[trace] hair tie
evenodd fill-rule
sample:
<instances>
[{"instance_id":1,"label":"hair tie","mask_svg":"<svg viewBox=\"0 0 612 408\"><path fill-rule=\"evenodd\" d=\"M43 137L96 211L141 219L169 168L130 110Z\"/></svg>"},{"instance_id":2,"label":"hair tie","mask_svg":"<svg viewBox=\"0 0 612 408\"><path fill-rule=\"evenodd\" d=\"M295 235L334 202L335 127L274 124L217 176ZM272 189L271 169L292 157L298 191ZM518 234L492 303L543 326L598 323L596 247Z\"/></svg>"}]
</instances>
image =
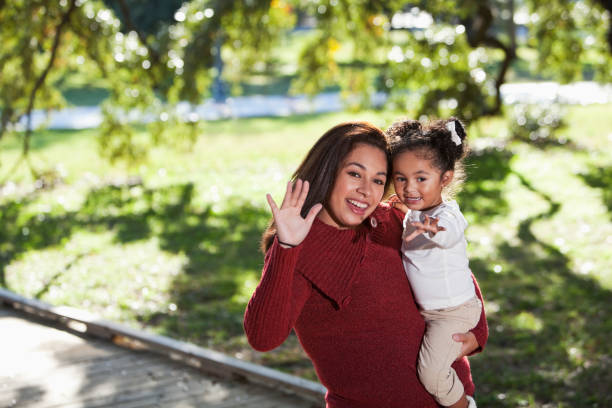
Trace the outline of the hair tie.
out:
<instances>
[{"instance_id":1,"label":"hair tie","mask_svg":"<svg viewBox=\"0 0 612 408\"><path fill-rule=\"evenodd\" d=\"M281 241L277 236L277 239L278 243L289 247L292 248L296 247L298 245L292 244L291 244Z\"/></svg>"},{"instance_id":2,"label":"hair tie","mask_svg":"<svg viewBox=\"0 0 612 408\"><path fill-rule=\"evenodd\" d=\"M446 125L447 131L448 129L451 133L451 139L457 146L461 144L462 143L461 139L457 133L456 130L455 126L455 122L454 120L452 121L447 123Z\"/></svg>"}]
</instances>

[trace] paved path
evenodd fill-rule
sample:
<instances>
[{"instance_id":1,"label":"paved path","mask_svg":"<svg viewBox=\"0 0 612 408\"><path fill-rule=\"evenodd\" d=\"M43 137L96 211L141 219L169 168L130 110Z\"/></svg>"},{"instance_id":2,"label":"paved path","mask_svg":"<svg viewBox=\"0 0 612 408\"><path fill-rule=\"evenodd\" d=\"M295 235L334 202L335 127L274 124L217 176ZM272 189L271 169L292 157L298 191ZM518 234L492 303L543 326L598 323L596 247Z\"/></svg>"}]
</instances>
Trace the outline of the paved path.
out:
<instances>
[{"instance_id":1,"label":"paved path","mask_svg":"<svg viewBox=\"0 0 612 408\"><path fill-rule=\"evenodd\" d=\"M146 351L137 351L117 346L107 341L80 336L59 329L42 320L0 305L0 407L47 408L136 408L155 407L184 408L199 407L232 408L236 407L287 408L302 408L313 407L310 402L256 385L221 379L205 375L201 371L163 356Z\"/></svg>"}]
</instances>

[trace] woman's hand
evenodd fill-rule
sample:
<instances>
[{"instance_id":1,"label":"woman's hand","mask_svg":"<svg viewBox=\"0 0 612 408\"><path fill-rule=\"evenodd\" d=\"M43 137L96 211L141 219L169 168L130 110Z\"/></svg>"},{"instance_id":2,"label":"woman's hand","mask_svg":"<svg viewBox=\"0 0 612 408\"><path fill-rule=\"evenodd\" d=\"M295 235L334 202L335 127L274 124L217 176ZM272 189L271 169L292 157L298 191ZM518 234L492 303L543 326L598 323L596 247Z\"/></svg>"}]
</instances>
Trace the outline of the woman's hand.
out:
<instances>
[{"instance_id":1,"label":"woman's hand","mask_svg":"<svg viewBox=\"0 0 612 408\"><path fill-rule=\"evenodd\" d=\"M471 355L475 351L480 347L476 339L476 337L471 331L466 333L456 333L452 336L454 341L463 343L461 349L460 354L457 359L458 360L462 359L465 356Z\"/></svg>"},{"instance_id":2,"label":"woman's hand","mask_svg":"<svg viewBox=\"0 0 612 408\"><path fill-rule=\"evenodd\" d=\"M322 208L322 203L315 204L309 211L305 219L301 215L301 211L309 189L309 185L308 181L303 181L298 178L294 185L291 181L288 182L286 193L280 208L277 205L269 193L266 197L273 215L276 227L278 240L288 245L280 245L286 248L298 245L304 240L310 230L315 217Z\"/></svg>"}]
</instances>

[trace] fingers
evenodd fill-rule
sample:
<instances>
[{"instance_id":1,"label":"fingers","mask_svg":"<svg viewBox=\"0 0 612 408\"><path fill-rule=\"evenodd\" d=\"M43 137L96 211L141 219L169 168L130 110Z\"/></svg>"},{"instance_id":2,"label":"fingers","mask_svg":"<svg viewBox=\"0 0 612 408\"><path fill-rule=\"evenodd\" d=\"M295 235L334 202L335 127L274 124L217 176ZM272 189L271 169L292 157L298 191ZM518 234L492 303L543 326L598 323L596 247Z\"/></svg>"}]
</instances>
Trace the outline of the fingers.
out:
<instances>
[{"instance_id":1,"label":"fingers","mask_svg":"<svg viewBox=\"0 0 612 408\"><path fill-rule=\"evenodd\" d=\"M395 204L396 202L400 202L400 200L397 194L392 194L388 199L387 201L392 204Z\"/></svg>"},{"instance_id":2,"label":"fingers","mask_svg":"<svg viewBox=\"0 0 612 408\"><path fill-rule=\"evenodd\" d=\"M308 224L311 225L314 220L316 216L321 210L323 208L322 204L318 203L313 206L309 211L305 219Z\"/></svg>"},{"instance_id":3,"label":"fingers","mask_svg":"<svg viewBox=\"0 0 612 408\"><path fill-rule=\"evenodd\" d=\"M437 226L438 219L431 217L425 214L424 217L425 219L423 225L424 223L424 228L431 231L436 229L436 224Z\"/></svg>"},{"instance_id":4,"label":"fingers","mask_svg":"<svg viewBox=\"0 0 612 408\"><path fill-rule=\"evenodd\" d=\"M297 206L299 207L300 211L307 197L309 189L309 183L308 181L304 181L297 201ZM300 181L302 180L297 180Z\"/></svg>"},{"instance_id":5,"label":"fingers","mask_svg":"<svg viewBox=\"0 0 612 408\"><path fill-rule=\"evenodd\" d=\"M270 207L274 218L276 219L276 218L278 211L278 207L271 195L268 193L266 196L267 201Z\"/></svg>"},{"instance_id":6,"label":"fingers","mask_svg":"<svg viewBox=\"0 0 612 408\"><path fill-rule=\"evenodd\" d=\"M421 230L425 230L425 224L421 222L415 221L410 222L410 226L411 225L417 229Z\"/></svg>"},{"instance_id":7,"label":"fingers","mask_svg":"<svg viewBox=\"0 0 612 408\"><path fill-rule=\"evenodd\" d=\"M297 206L298 201L301 195L301 194L303 187L303 182L301 179L297 179L293 186L289 203L291 207L293 207Z\"/></svg>"},{"instance_id":8,"label":"fingers","mask_svg":"<svg viewBox=\"0 0 612 408\"><path fill-rule=\"evenodd\" d=\"M284 195L283 200L281 204L281 208L285 208L288 203L290 202L293 188L292 182L290 181L288 181L286 188L285 197Z\"/></svg>"},{"instance_id":9,"label":"fingers","mask_svg":"<svg viewBox=\"0 0 612 408\"><path fill-rule=\"evenodd\" d=\"M405 213L408 211L408 207L403 203L400 201L392 201L391 203L393 207L399 210L404 213Z\"/></svg>"},{"instance_id":10,"label":"fingers","mask_svg":"<svg viewBox=\"0 0 612 408\"><path fill-rule=\"evenodd\" d=\"M464 356L469 355L476 350L479 346L475 336L471 331L466 333L455 333L452 337L454 341L462 343L459 359L460 359Z\"/></svg>"},{"instance_id":11,"label":"fingers","mask_svg":"<svg viewBox=\"0 0 612 408\"><path fill-rule=\"evenodd\" d=\"M446 229L443 227L438 225L439 219L440 218L435 218L427 216L426 216L429 221L430 219L430 225L432 229L432 231L443 231Z\"/></svg>"},{"instance_id":12,"label":"fingers","mask_svg":"<svg viewBox=\"0 0 612 408\"><path fill-rule=\"evenodd\" d=\"M410 223L413 226L423 232L429 232L435 234L440 231L444 231L446 230L443 226L438 226L439 219L431 217L427 215L424 215L424 221L422 222L415 221Z\"/></svg>"},{"instance_id":13,"label":"fingers","mask_svg":"<svg viewBox=\"0 0 612 408\"><path fill-rule=\"evenodd\" d=\"M403 239L405 242L409 242L413 240L415 238L420 235L425 231L421 229L417 229Z\"/></svg>"},{"instance_id":14,"label":"fingers","mask_svg":"<svg viewBox=\"0 0 612 408\"><path fill-rule=\"evenodd\" d=\"M298 206L301 208L307 196L309 188L309 183L298 178L295 182L289 181L286 188L285 196L281 205L281 208L294 207Z\"/></svg>"},{"instance_id":15,"label":"fingers","mask_svg":"<svg viewBox=\"0 0 612 408\"><path fill-rule=\"evenodd\" d=\"M461 346L460 353L456 360L460 360L461 359L467 354L466 351L466 343L468 340L467 336L463 333L456 333L452 335L452 339L456 342L458 342L462 343Z\"/></svg>"}]
</instances>

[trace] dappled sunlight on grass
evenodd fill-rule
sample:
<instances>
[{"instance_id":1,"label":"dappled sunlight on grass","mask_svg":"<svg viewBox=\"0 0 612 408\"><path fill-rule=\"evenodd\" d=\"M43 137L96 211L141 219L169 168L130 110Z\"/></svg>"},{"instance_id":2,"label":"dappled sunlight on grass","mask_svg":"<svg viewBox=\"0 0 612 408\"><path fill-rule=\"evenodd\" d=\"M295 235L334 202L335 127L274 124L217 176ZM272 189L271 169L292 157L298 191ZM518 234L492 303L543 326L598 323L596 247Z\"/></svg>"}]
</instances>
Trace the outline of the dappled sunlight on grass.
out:
<instances>
[{"instance_id":1,"label":"dappled sunlight on grass","mask_svg":"<svg viewBox=\"0 0 612 408\"><path fill-rule=\"evenodd\" d=\"M531 181L534 177L547 177L545 172L537 173L515 173L514 179L521 181L511 189L504 189L507 196L517 196L511 193L522 188L534 196L530 199L513 202L509 217L518 212L519 225L512 230L516 235L508 239L498 236L491 252L478 251L478 245L470 263L483 288L486 298L494 302L494 313L489 316L491 334L487 352L473 359L474 373L477 383L484 384L484 391L492 393L478 401L493 406L516 406L528 401L548 401L557 392L557 401L573 401L577 403L588 397L607 398L607 392L603 382L585 384L572 374L582 370L586 362L578 360L567 352L570 343L583 342L591 357L589 365L601 364L598 369L609 369L609 363L594 356L606 354L610 324L605 319L612 311L608 301L612 293L593 278L576 273L572 268L572 260L556 247L550 233L537 234L538 226L558 217L563 205L556 201L556 196L541 192ZM495 389L504 391L503 399L493 393ZM554 391L568 386L569 391L564 394ZM497 346L506 351L502 356L495 352ZM498 372L504 372L503 379L498 376Z\"/></svg>"},{"instance_id":2,"label":"dappled sunlight on grass","mask_svg":"<svg viewBox=\"0 0 612 408\"><path fill-rule=\"evenodd\" d=\"M268 191L280 202L287 180L313 142L331 125L357 115L334 114L211 122L201 126L202 135L189 152L178 152L159 147L152 150L150 161L139 166L137 176L115 167L106 173L106 165L88 164L94 145L91 132L51 134L40 154L54 148L69 173L64 182L45 189L30 188L25 176L0 191L0 238L0 284L28 296L87 309L109 319L118 320L316 380L313 369L293 333L281 347L269 353L256 353L247 344L242 327L244 308L259 280L263 260L258 241L270 217L264 195ZM603 114L609 107L570 108L570 119L582 114L582 120L569 120L563 135L572 141L572 147L554 145L538 148L508 139L502 118L484 119L470 127L474 153L467 162L467 182L457 199L470 224L467 232L471 266L483 289L491 333L485 352L471 358L479 405L495 407L606 406L612 403L608 388L612 381L612 350L609 339L612 328L612 251L610 152L608 135L612 120ZM384 127L402 115L391 112L358 115ZM77 140L86 153L75 155L70 145Z\"/></svg>"},{"instance_id":3,"label":"dappled sunlight on grass","mask_svg":"<svg viewBox=\"0 0 612 408\"><path fill-rule=\"evenodd\" d=\"M612 165L605 166L590 165L587 171L581 172L579 175L589 186L595 189L600 196L603 203L606 207L611 219L612 219L612 190L608 187L612 186Z\"/></svg>"},{"instance_id":4,"label":"dappled sunlight on grass","mask_svg":"<svg viewBox=\"0 0 612 408\"><path fill-rule=\"evenodd\" d=\"M166 312L169 304L168 293L170 285L176 275L180 273L186 260L183 256L169 254L159 250L156 239L115 245L116 231L96 232L79 231L66 238L63 246L55 246L38 251L25 253L20 259L8 265L6 269L6 278L8 286L18 292L30 297L42 299L53 304L65 304L83 308L109 319L125 322L133 322L136 316L162 311Z\"/></svg>"},{"instance_id":5,"label":"dappled sunlight on grass","mask_svg":"<svg viewBox=\"0 0 612 408\"><path fill-rule=\"evenodd\" d=\"M493 148L477 151L465 161L467 181L459 195L459 199L463 213L471 223L477 220L483 220L495 216L503 216L508 210L508 202L501 198L504 181L510 172L510 161L513 155L506 151Z\"/></svg>"},{"instance_id":6,"label":"dappled sunlight on grass","mask_svg":"<svg viewBox=\"0 0 612 408\"><path fill-rule=\"evenodd\" d=\"M512 327L517 330L525 330L533 332L538 332L542 330L543 325L542 320L534 315L533 313L523 311L516 315L512 321Z\"/></svg>"}]
</instances>

